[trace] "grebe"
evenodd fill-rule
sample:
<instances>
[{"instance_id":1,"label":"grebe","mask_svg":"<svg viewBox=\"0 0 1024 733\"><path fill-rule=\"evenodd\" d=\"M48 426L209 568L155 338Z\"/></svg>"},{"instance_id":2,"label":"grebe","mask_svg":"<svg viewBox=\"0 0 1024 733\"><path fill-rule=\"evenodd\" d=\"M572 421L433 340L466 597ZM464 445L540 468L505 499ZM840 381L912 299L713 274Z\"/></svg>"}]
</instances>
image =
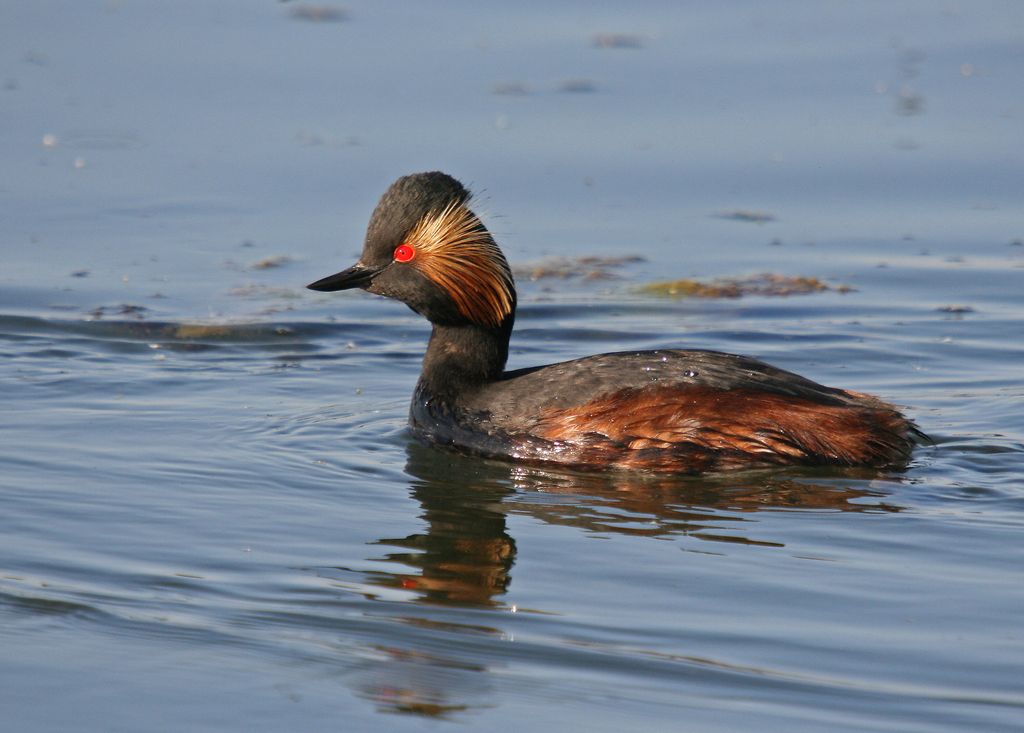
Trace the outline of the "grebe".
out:
<instances>
[{"instance_id":1,"label":"grebe","mask_svg":"<svg viewBox=\"0 0 1024 733\"><path fill-rule=\"evenodd\" d=\"M420 440L483 456L591 468L619 468L686 473L777 465L814 465L896 467L904 465L923 434L893 406L869 395L827 387L749 357L711 351L670 349L608 353L540 367L504 372L515 314L516 294L510 266L489 232L469 207L471 194L459 181L439 171L400 177L384 194L371 216L360 261L346 270L309 284L310 290L329 291L358 288L402 301L429 320L433 327L410 409L410 428Z\"/></svg>"}]
</instances>

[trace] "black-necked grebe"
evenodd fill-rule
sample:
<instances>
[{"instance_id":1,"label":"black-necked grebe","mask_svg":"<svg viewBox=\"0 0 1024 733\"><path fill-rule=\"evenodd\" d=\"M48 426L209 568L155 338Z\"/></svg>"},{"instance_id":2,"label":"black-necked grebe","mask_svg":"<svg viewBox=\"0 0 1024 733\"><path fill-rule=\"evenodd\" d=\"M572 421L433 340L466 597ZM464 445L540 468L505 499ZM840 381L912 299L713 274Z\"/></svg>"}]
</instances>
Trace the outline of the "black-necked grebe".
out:
<instances>
[{"instance_id":1,"label":"black-necked grebe","mask_svg":"<svg viewBox=\"0 0 1024 733\"><path fill-rule=\"evenodd\" d=\"M490 457L597 468L613 467L687 473L771 465L903 466L922 433L892 406L872 396L828 387L748 357L710 351L672 349L610 353L539 367L504 372L517 304L511 268L489 232L469 207L470 193L455 179L438 171L401 177L385 192L371 217L361 258L354 266L307 286L320 292L356 288L403 301L434 325L410 409L410 427L420 440Z\"/></svg>"}]
</instances>

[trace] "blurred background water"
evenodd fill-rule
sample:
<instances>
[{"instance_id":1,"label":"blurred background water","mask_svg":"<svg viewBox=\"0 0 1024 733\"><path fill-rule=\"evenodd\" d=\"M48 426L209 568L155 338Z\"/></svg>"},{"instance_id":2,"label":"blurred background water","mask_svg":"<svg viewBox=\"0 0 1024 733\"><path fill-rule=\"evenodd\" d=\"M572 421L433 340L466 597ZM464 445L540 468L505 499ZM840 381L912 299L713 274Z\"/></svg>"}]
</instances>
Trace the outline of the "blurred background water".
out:
<instances>
[{"instance_id":1,"label":"blurred background water","mask_svg":"<svg viewBox=\"0 0 1024 733\"><path fill-rule=\"evenodd\" d=\"M1024 714L1024 582L1024 166L1024 7L1015 2L522 4L78 1L4 3L0 15L0 709L10 730L441 730L467 724L493 729L864 731L1019 730ZM694 478L547 471L441 453L415 445L403 429L428 325L401 305L360 293L312 294L302 286L355 260L375 200L397 175L442 168L477 191L477 206L516 268L521 302L511 368L610 350L688 346L748 353L829 384L876 393L903 406L935 440L900 473L792 471ZM641 292L652 281L746 277L766 272L825 284L814 294L677 300Z\"/></svg>"}]
</instances>

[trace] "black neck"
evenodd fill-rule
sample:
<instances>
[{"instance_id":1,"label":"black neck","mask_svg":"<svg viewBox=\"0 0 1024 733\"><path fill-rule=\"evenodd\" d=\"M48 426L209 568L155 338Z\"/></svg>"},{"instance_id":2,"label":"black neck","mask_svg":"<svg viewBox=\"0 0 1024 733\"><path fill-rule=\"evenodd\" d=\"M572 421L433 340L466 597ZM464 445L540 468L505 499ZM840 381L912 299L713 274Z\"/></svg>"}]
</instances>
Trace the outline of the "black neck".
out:
<instances>
[{"instance_id":1,"label":"black neck","mask_svg":"<svg viewBox=\"0 0 1024 733\"><path fill-rule=\"evenodd\" d=\"M508 347L513 318L509 317L502 326L495 328L485 327L474 324L450 325L434 324L424 359L422 372L417 389L447 401L473 387L495 380L502 375L508 354Z\"/></svg>"}]
</instances>

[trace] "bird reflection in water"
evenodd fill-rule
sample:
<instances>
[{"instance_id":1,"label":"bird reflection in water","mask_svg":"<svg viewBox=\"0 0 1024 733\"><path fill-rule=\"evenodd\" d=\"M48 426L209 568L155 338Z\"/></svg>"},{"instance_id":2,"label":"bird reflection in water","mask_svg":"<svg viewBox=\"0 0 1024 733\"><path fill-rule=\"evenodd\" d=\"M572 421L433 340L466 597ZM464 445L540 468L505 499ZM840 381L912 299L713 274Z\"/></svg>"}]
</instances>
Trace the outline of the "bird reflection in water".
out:
<instances>
[{"instance_id":1,"label":"bird reflection in water","mask_svg":"<svg viewBox=\"0 0 1024 733\"><path fill-rule=\"evenodd\" d=\"M838 469L830 473L801 471L734 473L696 478L621 472L586 473L528 467L458 455L413 444L408 449L407 473L412 477L411 494L420 504L426 531L398 539L381 539L377 544L409 549L381 558L414 569L413 573L380 573L377 578L379 585L413 591L420 603L497 606L510 585L517 544L507 531L506 516L521 513L550 523L577 527L588 531L658 537L687 536L707 540L754 545L783 546L770 540L751 537L745 526L751 513L771 509L793 509L853 512L897 512L900 508L884 500L888 492L870 485L879 472L869 469Z\"/></svg>"},{"instance_id":2,"label":"bird reflection in water","mask_svg":"<svg viewBox=\"0 0 1024 733\"><path fill-rule=\"evenodd\" d=\"M506 511L501 502L514 490L509 482L485 475L469 466L445 466L443 459L438 463L436 452L416 445L406 469L414 477L410 491L422 508L421 519L427 524L426 531L398 539L382 539L377 544L402 548L409 551L389 553L384 559L413 568L417 572L381 577L385 584L416 592L421 602L485 606L497 604L494 599L507 591L516 550L514 541L506 529Z\"/></svg>"},{"instance_id":3,"label":"bird reflection in water","mask_svg":"<svg viewBox=\"0 0 1024 733\"><path fill-rule=\"evenodd\" d=\"M407 464L411 496L420 504L424 530L401 538L383 538L374 544L398 550L372 560L390 569L363 571L358 585L369 599L402 599L401 613L385 617L402 627L394 643L373 645L375 661L365 666L355 685L359 694L374 701L381 710L445 718L479 706L492 697L489 673L504 663L482 639L507 640L527 617L544 611L518 608L504 600L512 582L517 546L506 525L508 515L521 515L606 536L613 534L667 538L674 536L779 548L782 543L750 536L752 515L758 511L786 509L853 512L898 512L901 508L885 501L889 492L873 481L880 474L869 470L757 472L696 478L619 472L583 473L534 468L468 457L410 443ZM518 611L516 619L509 615L478 616L480 610Z\"/></svg>"}]
</instances>

